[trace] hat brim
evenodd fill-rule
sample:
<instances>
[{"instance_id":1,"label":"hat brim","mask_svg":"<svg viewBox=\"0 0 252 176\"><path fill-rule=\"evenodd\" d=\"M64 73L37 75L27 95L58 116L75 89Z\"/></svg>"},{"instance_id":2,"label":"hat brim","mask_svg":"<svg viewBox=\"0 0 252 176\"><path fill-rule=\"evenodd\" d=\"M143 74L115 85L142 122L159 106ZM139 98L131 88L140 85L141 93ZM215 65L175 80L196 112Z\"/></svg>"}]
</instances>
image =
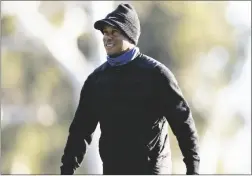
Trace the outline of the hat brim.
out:
<instances>
[{"instance_id":1,"label":"hat brim","mask_svg":"<svg viewBox=\"0 0 252 176\"><path fill-rule=\"evenodd\" d=\"M105 19L101 19L103 20L99 20L94 23L94 28L98 30L103 30L103 28L107 25L114 27L116 27L114 24L109 21Z\"/></svg>"}]
</instances>

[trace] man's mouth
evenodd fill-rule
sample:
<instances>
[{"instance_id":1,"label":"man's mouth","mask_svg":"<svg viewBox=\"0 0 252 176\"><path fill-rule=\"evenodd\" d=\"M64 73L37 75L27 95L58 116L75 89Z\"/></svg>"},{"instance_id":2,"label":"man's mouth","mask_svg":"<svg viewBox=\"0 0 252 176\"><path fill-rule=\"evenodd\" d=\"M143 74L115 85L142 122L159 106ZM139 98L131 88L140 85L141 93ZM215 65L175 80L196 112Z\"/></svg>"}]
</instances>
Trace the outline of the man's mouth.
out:
<instances>
[{"instance_id":1,"label":"man's mouth","mask_svg":"<svg viewBox=\"0 0 252 176\"><path fill-rule=\"evenodd\" d=\"M105 46L106 48L110 48L114 47L114 44L112 43L106 43Z\"/></svg>"}]
</instances>

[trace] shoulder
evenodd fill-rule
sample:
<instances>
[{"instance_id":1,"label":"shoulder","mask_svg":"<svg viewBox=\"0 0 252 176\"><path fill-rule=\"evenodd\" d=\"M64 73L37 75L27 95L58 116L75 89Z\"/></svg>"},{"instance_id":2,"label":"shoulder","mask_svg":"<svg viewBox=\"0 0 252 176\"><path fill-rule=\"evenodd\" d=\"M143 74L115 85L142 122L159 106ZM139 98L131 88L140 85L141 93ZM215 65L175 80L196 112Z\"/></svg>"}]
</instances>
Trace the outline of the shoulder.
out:
<instances>
[{"instance_id":1,"label":"shoulder","mask_svg":"<svg viewBox=\"0 0 252 176\"><path fill-rule=\"evenodd\" d=\"M161 64L157 67L156 68L156 69L158 73L157 74L162 78L166 80L164 81L172 82L176 84L177 84L177 81L174 74L173 73L168 67L163 64Z\"/></svg>"},{"instance_id":2,"label":"shoulder","mask_svg":"<svg viewBox=\"0 0 252 176\"><path fill-rule=\"evenodd\" d=\"M155 59L151 57L144 54L141 54L137 57L139 57L138 62L138 66L148 69L156 69L156 67L158 67L161 63Z\"/></svg>"},{"instance_id":3,"label":"shoulder","mask_svg":"<svg viewBox=\"0 0 252 176\"><path fill-rule=\"evenodd\" d=\"M98 75L102 73L109 67L107 61L104 62L93 70L89 75L87 79L90 80L94 79Z\"/></svg>"},{"instance_id":4,"label":"shoulder","mask_svg":"<svg viewBox=\"0 0 252 176\"><path fill-rule=\"evenodd\" d=\"M99 66L95 69L94 70L90 75L96 75L105 71L109 66L108 67L108 62L106 61L104 62Z\"/></svg>"},{"instance_id":5,"label":"shoulder","mask_svg":"<svg viewBox=\"0 0 252 176\"><path fill-rule=\"evenodd\" d=\"M108 67L107 62L105 62L103 63L94 69L87 77L84 82L83 87L83 88L85 87L89 87L95 84L98 76L99 75L105 71L107 67Z\"/></svg>"},{"instance_id":6,"label":"shoulder","mask_svg":"<svg viewBox=\"0 0 252 176\"><path fill-rule=\"evenodd\" d=\"M142 67L144 67L148 68L153 69L156 75L160 78L164 79L168 81L175 82L177 83L176 79L174 75L170 69L165 65L159 61L149 56L142 54L140 57L140 62L139 62Z\"/></svg>"}]
</instances>

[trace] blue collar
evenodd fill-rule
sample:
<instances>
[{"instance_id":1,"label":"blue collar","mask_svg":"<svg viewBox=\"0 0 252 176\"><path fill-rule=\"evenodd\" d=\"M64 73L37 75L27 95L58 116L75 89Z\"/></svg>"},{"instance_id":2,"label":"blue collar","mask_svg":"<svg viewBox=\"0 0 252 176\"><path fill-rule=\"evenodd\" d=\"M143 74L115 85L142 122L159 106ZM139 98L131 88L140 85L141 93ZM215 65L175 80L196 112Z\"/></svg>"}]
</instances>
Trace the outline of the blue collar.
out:
<instances>
[{"instance_id":1,"label":"blue collar","mask_svg":"<svg viewBox=\"0 0 252 176\"><path fill-rule=\"evenodd\" d=\"M139 48L137 47L135 47L130 50L117 57L113 58L112 58L108 56L107 55L107 60L110 65L113 66L118 66L126 64L136 58L136 57L139 52Z\"/></svg>"}]
</instances>

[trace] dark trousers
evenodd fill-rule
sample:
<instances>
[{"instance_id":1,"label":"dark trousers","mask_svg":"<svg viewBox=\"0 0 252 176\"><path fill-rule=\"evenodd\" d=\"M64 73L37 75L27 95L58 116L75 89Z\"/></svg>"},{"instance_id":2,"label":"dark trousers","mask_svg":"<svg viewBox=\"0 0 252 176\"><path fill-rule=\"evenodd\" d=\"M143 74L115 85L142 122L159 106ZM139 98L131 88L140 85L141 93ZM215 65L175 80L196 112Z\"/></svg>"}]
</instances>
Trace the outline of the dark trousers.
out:
<instances>
[{"instance_id":1,"label":"dark trousers","mask_svg":"<svg viewBox=\"0 0 252 176\"><path fill-rule=\"evenodd\" d=\"M103 174L106 175L151 175L155 174L153 171L152 167L147 163L118 163L110 164L106 163L105 165L103 162Z\"/></svg>"}]
</instances>

